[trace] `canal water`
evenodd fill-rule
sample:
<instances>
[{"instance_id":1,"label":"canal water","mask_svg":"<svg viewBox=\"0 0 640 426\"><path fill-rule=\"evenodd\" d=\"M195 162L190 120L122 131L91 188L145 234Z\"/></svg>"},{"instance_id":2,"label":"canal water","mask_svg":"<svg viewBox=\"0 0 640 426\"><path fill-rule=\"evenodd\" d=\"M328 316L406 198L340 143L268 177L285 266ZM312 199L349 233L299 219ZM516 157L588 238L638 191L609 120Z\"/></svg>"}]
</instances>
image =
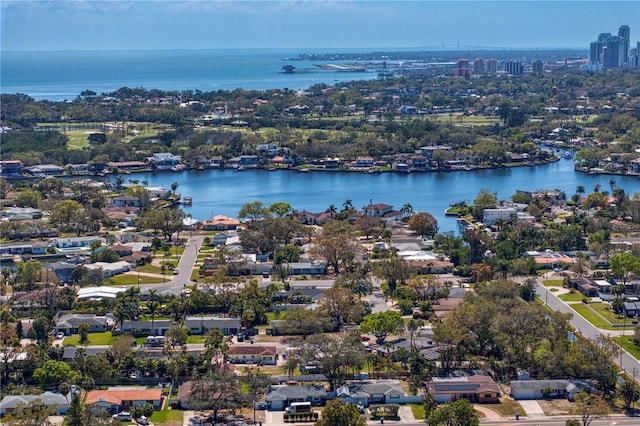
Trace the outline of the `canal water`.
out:
<instances>
[{"instance_id":1,"label":"canal water","mask_svg":"<svg viewBox=\"0 0 640 426\"><path fill-rule=\"evenodd\" d=\"M189 196L193 197L193 204L182 208L195 219L205 220L219 214L235 217L243 204L258 200L267 205L279 201L288 202L294 209L315 212L325 211L332 203L339 211L347 198L359 209L370 202L390 204L399 210L405 203L410 203L415 211L428 211L438 219L440 231L457 231L456 218L445 217L444 212L449 205L461 201L472 202L483 187L497 193L499 199L508 200L517 190L558 189L564 191L569 199L575 192L578 185L584 186L587 193L591 192L596 184L600 185L602 190L610 191L611 178L630 195L640 192L640 178L632 176L591 175L574 171L574 162L563 159L544 166L465 171L402 174L392 173L373 174L352 172L310 172L251 170L241 171L209 169L179 172L136 173L124 176L128 180L148 181L150 186L163 186L169 188L175 181L178 185L177 192L184 197Z\"/></svg>"}]
</instances>

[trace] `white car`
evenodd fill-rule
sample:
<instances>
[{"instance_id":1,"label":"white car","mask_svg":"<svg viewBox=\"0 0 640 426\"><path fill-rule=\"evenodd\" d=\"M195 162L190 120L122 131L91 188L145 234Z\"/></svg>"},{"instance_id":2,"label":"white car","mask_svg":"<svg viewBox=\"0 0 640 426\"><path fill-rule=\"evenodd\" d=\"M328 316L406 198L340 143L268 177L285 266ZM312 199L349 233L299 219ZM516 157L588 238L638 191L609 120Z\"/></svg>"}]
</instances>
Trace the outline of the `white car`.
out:
<instances>
[{"instance_id":1,"label":"white car","mask_svg":"<svg viewBox=\"0 0 640 426\"><path fill-rule=\"evenodd\" d=\"M130 421L132 420L131 413L129 412L119 412L121 413L114 414L112 417L113 419L121 421Z\"/></svg>"},{"instance_id":2,"label":"white car","mask_svg":"<svg viewBox=\"0 0 640 426\"><path fill-rule=\"evenodd\" d=\"M58 339L59 340L64 338L65 336L65 334L61 332L58 332L56 335L56 339Z\"/></svg>"}]
</instances>

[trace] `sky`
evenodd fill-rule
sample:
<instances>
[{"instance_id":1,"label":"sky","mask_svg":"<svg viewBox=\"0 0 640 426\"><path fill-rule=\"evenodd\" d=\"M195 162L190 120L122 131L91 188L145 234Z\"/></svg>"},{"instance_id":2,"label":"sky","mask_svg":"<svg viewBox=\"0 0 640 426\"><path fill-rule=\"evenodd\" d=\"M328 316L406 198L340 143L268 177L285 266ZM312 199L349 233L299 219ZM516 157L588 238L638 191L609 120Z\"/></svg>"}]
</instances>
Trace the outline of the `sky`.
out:
<instances>
[{"instance_id":1,"label":"sky","mask_svg":"<svg viewBox=\"0 0 640 426\"><path fill-rule=\"evenodd\" d=\"M631 44L640 39L640 0L621 1L555 0L523 1L450 0L446 1L283 0L236 1L232 0L92 0L2 1L0 5L1 51L120 50L258 48L425 48L437 46L493 48L588 48L590 42L603 32L617 33L618 27L624 24L631 26Z\"/></svg>"}]
</instances>

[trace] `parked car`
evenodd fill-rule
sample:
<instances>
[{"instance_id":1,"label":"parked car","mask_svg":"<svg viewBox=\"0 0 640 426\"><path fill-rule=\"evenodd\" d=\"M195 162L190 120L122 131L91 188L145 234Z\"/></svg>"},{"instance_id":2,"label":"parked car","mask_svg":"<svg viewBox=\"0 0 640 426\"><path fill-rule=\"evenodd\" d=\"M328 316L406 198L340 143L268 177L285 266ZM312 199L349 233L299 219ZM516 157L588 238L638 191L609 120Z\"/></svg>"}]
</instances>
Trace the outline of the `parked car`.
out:
<instances>
[{"instance_id":1,"label":"parked car","mask_svg":"<svg viewBox=\"0 0 640 426\"><path fill-rule=\"evenodd\" d=\"M140 425L149 425L149 421L147 417L145 416L141 416L140 418L136 419L136 423Z\"/></svg>"},{"instance_id":2,"label":"parked car","mask_svg":"<svg viewBox=\"0 0 640 426\"><path fill-rule=\"evenodd\" d=\"M361 335L361 340L364 341L368 341L370 340L370 336L365 335Z\"/></svg>"},{"instance_id":3,"label":"parked car","mask_svg":"<svg viewBox=\"0 0 640 426\"><path fill-rule=\"evenodd\" d=\"M111 417L115 420L124 421L130 421L132 420L131 413L129 412L123 412L125 411L112 415L114 416Z\"/></svg>"},{"instance_id":4,"label":"parked car","mask_svg":"<svg viewBox=\"0 0 640 426\"><path fill-rule=\"evenodd\" d=\"M56 335L56 339L63 339L65 336L66 335L62 332L58 332Z\"/></svg>"}]
</instances>

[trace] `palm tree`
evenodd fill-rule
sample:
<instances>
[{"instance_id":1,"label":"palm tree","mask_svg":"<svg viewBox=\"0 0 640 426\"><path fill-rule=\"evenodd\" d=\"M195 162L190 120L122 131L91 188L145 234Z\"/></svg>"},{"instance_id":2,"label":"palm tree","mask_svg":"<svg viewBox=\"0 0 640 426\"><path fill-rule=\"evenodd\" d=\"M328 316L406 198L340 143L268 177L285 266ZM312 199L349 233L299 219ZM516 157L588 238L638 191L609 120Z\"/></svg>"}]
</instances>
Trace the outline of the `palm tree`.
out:
<instances>
[{"instance_id":1,"label":"palm tree","mask_svg":"<svg viewBox=\"0 0 640 426\"><path fill-rule=\"evenodd\" d=\"M330 214L331 221L332 220L333 220L335 213L337 213L337 209L335 205L333 204L331 204L326 211L326 212Z\"/></svg>"},{"instance_id":2,"label":"palm tree","mask_svg":"<svg viewBox=\"0 0 640 426\"><path fill-rule=\"evenodd\" d=\"M612 194L616 186L616 182L615 179L611 179L609 180L609 184Z\"/></svg>"},{"instance_id":3,"label":"palm tree","mask_svg":"<svg viewBox=\"0 0 640 426\"><path fill-rule=\"evenodd\" d=\"M411 217L416 212L410 203L406 203L400 210L403 214L404 217Z\"/></svg>"},{"instance_id":4,"label":"palm tree","mask_svg":"<svg viewBox=\"0 0 640 426\"><path fill-rule=\"evenodd\" d=\"M116 188L121 188L125 181L125 180L122 176L118 175L115 178L114 182L116 186Z\"/></svg>"},{"instance_id":5,"label":"palm tree","mask_svg":"<svg viewBox=\"0 0 640 426\"><path fill-rule=\"evenodd\" d=\"M149 300L147 304L147 308L148 308L151 314L152 320L151 329L154 336L156 335L155 330L154 324L155 318L155 314L160 305L155 299L156 295L156 291L157 290L153 289L149 291Z\"/></svg>"},{"instance_id":6,"label":"palm tree","mask_svg":"<svg viewBox=\"0 0 640 426\"><path fill-rule=\"evenodd\" d=\"M344 203L343 204L343 211L351 211L355 210L351 199L346 199Z\"/></svg>"},{"instance_id":7,"label":"palm tree","mask_svg":"<svg viewBox=\"0 0 640 426\"><path fill-rule=\"evenodd\" d=\"M585 187L582 185L578 185L576 188L576 193L581 195L585 193Z\"/></svg>"},{"instance_id":8,"label":"palm tree","mask_svg":"<svg viewBox=\"0 0 640 426\"><path fill-rule=\"evenodd\" d=\"M598 193L600 191L601 187L601 185L599 184L595 184L594 187L593 192Z\"/></svg>"}]
</instances>

